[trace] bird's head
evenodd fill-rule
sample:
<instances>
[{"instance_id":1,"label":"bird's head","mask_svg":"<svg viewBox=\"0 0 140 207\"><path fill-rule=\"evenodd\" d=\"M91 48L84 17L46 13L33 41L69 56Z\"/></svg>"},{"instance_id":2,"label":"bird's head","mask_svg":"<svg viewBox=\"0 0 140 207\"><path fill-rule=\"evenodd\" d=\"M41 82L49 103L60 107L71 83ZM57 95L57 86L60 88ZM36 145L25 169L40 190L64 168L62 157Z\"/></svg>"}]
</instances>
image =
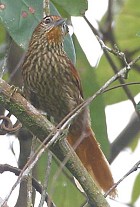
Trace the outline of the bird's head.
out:
<instances>
[{"instance_id":1,"label":"bird's head","mask_svg":"<svg viewBox=\"0 0 140 207\"><path fill-rule=\"evenodd\" d=\"M44 17L40 24L37 26L34 32L35 37L36 35L40 35L40 39L42 37L45 37L48 43L58 43L63 41L64 37L68 32L68 27L64 19L63 19L59 16L48 16Z\"/></svg>"}]
</instances>

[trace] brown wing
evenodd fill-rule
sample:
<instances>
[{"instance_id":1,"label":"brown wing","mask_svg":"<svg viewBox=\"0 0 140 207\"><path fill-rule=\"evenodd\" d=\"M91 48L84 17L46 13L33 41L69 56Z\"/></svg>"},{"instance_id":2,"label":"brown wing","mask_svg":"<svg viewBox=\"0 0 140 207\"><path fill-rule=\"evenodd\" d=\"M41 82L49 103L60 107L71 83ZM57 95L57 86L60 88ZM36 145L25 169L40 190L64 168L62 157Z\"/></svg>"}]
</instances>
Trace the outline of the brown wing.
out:
<instances>
[{"instance_id":1,"label":"brown wing","mask_svg":"<svg viewBox=\"0 0 140 207\"><path fill-rule=\"evenodd\" d=\"M68 59L67 58L67 63L71 66L69 67L71 71L73 76L75 79L75 80L77 87L79 90L82 98L84 98L83 93L83 92L80 79L79 75L77 71L72 62Z\"/></svg>"}]
</instances>

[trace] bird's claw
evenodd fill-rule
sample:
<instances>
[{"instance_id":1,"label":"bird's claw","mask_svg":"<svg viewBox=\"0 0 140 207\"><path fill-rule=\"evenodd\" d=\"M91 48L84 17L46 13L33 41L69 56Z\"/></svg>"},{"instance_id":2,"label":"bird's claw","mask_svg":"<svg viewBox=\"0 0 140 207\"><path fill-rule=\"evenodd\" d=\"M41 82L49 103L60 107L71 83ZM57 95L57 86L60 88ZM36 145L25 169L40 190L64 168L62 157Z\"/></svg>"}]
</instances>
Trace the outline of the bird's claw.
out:
<instances>
[{"instance_id":1,"label":"bird's claw","mask_svg":"<svg viewBox=\"0 0 140 207\"><path fill-rule=\"evenodd\" d=\"M60 141L64 140L67 136L69 131L69 128L65 128L60 135L59 139Z\"/></svg>"},{"instance_id":2,"label":"bird's claw","mask_svg":"<svg viewBox=\"0 0 140 207\"><path fill-rule=\"evenodd\" d=\"M19 93L22 95L23 94L23 90L18 87L17 87L13 85L10 87L10 100L11 98L14 94L18 92Z\"/></svg>"}]
</instances>

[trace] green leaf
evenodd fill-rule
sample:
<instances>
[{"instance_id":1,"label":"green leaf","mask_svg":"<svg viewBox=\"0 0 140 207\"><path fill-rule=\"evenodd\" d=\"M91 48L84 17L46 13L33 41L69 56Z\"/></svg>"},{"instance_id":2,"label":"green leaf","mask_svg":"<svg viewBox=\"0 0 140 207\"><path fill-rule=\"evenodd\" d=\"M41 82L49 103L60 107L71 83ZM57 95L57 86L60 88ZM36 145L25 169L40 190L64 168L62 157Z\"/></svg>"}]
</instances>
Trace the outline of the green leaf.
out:
<instances>
[{"instance_id":1,"label":"green leaf","mask_svg":"<svg viewBox=\"0 0 140 207\"><path fill-rule=\"evenodd\" d=\"M0 44L4 42L5 41L6 33L4 28L2 24L0 24Z\"/></svg>"},{"instance_id":2,"label":"green leaf","mask_svg":"<svg viewBox=\"0 0 140 207\"><path fill-rule=\"evenodd\" d=\"M81 16L85 14L85 12L88 8L88 4L87 0L70 0L72 1L66 0L52 0L52 1L55 5L57 8L58 6L64 10L71 16Z\"/></svg>"},{"instance_id":3,"label":"green leaf","mask_svg":"<svg viewBox=\"0 0 140 207\"><path fill-rule=\"evenodd\" d=\"M136 108L139 112L140 110L140 102L136 105Z\"/></svg>"},{"instance_id":4,"label":"green leaf","mask_svg":"<svg viewBox=\"0 0 140 207\"><path fill-rule=\"evenodd\" d=\"M136 136L136 138L130 143L128 147L130 148L133 153L137 147L139 143L139 140L140 134L139 132Z\"/></svg>"},{"instance_id":5,"label":"green leaf","mask_svg":"<svg viewBox=\"0 0 140 207\"><path fill-rule=\"evenodd\" d=\"M114 73L112 69L108 63L105 57L103 56L101 59L97 70L95 71L98 82L100 87L104 85L105 82L109 80L113 75L114 77ZM109 91L103 94L106 105L112 104L123 101L128 99L128 98L123 88L124 87L120 87ZM139 72L133 69L129 72L128 77L127 81L126 79L125 82L126 83L135 82L139 82ZM133 85L133 84L130 86L128 86L129 90L133 96L134 96L139 93L140 90L139 85ZM116 85L120 85L120 83L118 80L116 81L109 86L112 87ZM117 62L119 61L115 59L115 64L120 64ZM120 70L121 68L119 65L118 69Z\"/></svg>"},{"instance_id":6,"label":"green leaf","mask_svg":"<svg viewBox=\"0 0 140 207\"><path fill-rule=\"evenodd\" d=\"M139 9L140 5L140 1L139 0L135 0L135 4L133 1L129 0L125 1L123 8L122 7L121 12L117 18L115 31L116 33L116 38L119 39L119 43L123 49L129 49L137 48L138 44L138 41L140 44L140 39L137 34L139 33L140 29L140 23L138 20L140 17Z\"/></svg>"},{"instance_id":7,"label":"green leaf","mask_svg":"<svg viewBox=\"0 0 140 207\"><path fill-rule=\"evenodd\" d=\"M140 2L139 0L135 0L135 4L132 0L126 0L128 1L124 1L124 3L120 9L120 14L118 10L118 15L115 16L114 31L115 38L117 42L118 47L122 50L121 51L125 53L128 60L129 61L130 61L137 57L140 53L140 38L137 34L140 30L140 21L138 21L138 20L140 16L139 10L140 6ZM96 75L99 82L100 87L101 86L109 79L114 75L114 73L108 62L104 56L103 56L100 61L98 68L98 70L96 70ZM112 104L128 99L128 98L123 89L124 88L119 88L108 92L104 94L104 99L106 104ZM130 82L135 82L139 81L139 79L140 75L138 70L137 70L133 67L131 71L129 72L128 79L124 81L127 83ZM128 86L128 87L134 97L140 90L139 85L130 85L132 86ZM120 60L112 54L110 54L110 55L118 69L119 70L123 67L120 63ZM119 81L115 81L111 86L118 85L120 84ZM140 60L138 63L137 61L137 68L139 68L140 64ZM114 8L115 7L118 2L116 0L116 4L114 1Z\"/></svg>"},{"instance_id":8,"label":"green leaf","mask_svg":"<svg viewBox=\"0 0 140 207\"><path fill-rule=\"evenodd\" d=\"M140 53L140 46L139 48L140 42L140 38L137 34L139 33L140 29L140 21L137 20L140 18L139 8L140 6L140 2L139 0L135 0L135 4L133 1L129 0L126 1L123 2L125 2L122 9L121 8L121 12L119 15L116 19L116 23L115 32L117 41L119 46L120 46L121 50L125 52L127 56L127 58L131 60L137 57ZM139 72L133 68L132 67L132 71L130 71L127 82L132 82L139 81ZM139 93L139 86L130 86L129 88L132 94L137 95L135 94ZM139 67L139 61L137 64L137 67ZM130 57L131 55L131 59Z\"/></svg>"},{"instance_id":9,"label":"green leaf","mask_svg":"<svg viewBox=\"0 0 140 207\"><path fill-rule=\"evenodd\" d=\"M28 43L31 37L32 33L34 29L41 20L42 19L43 11L43 0L38 1L38 0L31 1L29 0L15 0L14 3L12 1L6 0L1 0L0 2L3 6L4 4L4 9L0 10L0 19L13 39L18 45L24 49L27 49ZM72 62L75 63L75 52L72 40L69 34L65 39L64 46L67 53ZM50 7L51 9L51 13L55 14L56 15L60 15L57 10L52 3Z\"/></svg>"},{"instance_id":10,"label":"green leaf","mask_svg":"<svg viewBox=\"0 0 140 207\"><path fill-rule=\"evenodd\" d=\"M131 198L131 203L134 204L140 196L140 173L139 173L136 178L134 184L132 193Z\"/></svg>"},{"instance_id":11,"label":"green leaf","mask_svg":"<svg viewBox=\"0 0 140 207\"><path fill-rule=\"evenodd\" d=\"M0 3L0 4L4 5L4 9L1 9L0 12L0 19L16 43L22 47L22 48L26 49L26 48L31 37L32 33L34 29L41 19L42 18L43 8L43 0L38 1L38 0L31 1L29 0L14 0L14 3L13 1L5 0L1 0Z\"/></svg>"},{"instance_id":12,"label":"green leaf","mask_svg":"<svg viewBox=\"0 0 140 207\"><path fill-rule=\"evenodd\" d=\"M62 172L64 171L59 169L62 168L57 164L56 163L53 158L51 169L51 173L50 173L48 189L47 191L56 205L58 207L64 207L81 206L85 200L84 196L79 191L73 182L72 180L71 182L72 177L70 173L69 173L67 169L66 171L70 177L70 179ZM46 167L46 159L47 155L46 154L42 156L38 164L38 173L40 176L42 183L44 183L44 174ZM59 172L61 173L58 173Z\"/></svg>"},{"instance_id":13,"label":"green leaf","mask_svg":"<svg viewBox=\"0 0 140 207\"><path fill-rule=\"evenodd\" d=\"M71 36L68 34L67 34L64 40L64 49L66 52L68 56L75 65L76 59L76 57L75 50ZM54 15L58 15L61 16L57 9L56 8L53 4L53 3L50 2L50 13Z\"/></svg>"},{"instance_id":14,"label":"green leaf","mask_svg":"<svg viewBox=\"0 0 140 207\"><path fill-rule=\"evenodd\" d=\"M76 62L76 57L74 45L72 39L69 34L65 37L64 44L64 49L68 56L71 60L73 63L74 65Z\"/></svg>"}]
</instances>

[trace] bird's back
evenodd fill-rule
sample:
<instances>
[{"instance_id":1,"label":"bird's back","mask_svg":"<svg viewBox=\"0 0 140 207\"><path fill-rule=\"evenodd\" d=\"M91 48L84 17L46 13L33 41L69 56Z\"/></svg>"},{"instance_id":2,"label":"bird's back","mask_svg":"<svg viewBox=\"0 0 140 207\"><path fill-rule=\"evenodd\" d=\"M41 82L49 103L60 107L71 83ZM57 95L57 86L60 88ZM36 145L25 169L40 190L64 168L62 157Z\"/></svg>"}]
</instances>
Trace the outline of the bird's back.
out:
<instances>
[{"instance_id":1,"label":"bird's back","mask_svg":"<svg viewBox=\"0 0 140 207\"><path fill-rule=\"evenodd\" d=\"M24 62L22 66L22 71L24 83L24 89L27 95L29 100L38 108L43 111L47 113L48 115L53 117L55 122L58 123L70 112L78 105L84 100L81 93L81 87L76 75L78 75L74 67L69 59L66 55L63 49L63 45L61 44L56 47L52 47L52 51L48 46L47 42L42 45L39 49L31 42L29 45L29 49L27 52ZM72 65L73 69L70 69ZM73 77L74 71L75 73Z\"/></svg>"}]
</instances>

